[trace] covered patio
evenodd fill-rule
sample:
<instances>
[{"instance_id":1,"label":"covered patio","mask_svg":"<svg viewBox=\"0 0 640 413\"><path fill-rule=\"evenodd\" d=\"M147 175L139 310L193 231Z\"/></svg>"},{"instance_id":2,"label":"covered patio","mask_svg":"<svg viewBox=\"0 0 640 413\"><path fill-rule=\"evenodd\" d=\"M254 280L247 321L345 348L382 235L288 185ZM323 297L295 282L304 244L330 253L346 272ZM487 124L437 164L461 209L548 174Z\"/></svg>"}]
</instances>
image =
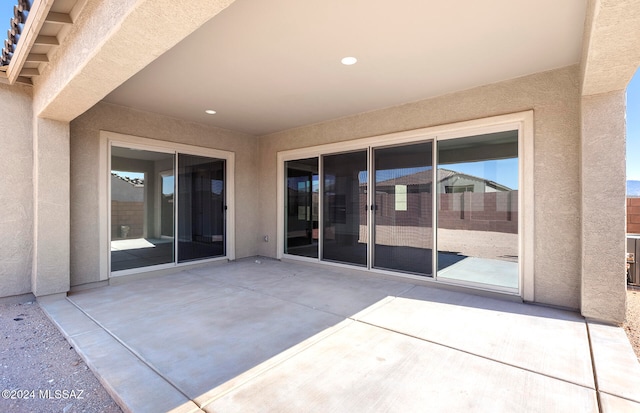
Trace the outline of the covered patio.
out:
<instances>
[{"instance_id":1,"label":"covered patio","mask_svg":"<svg viewBox=\"0 0 640 413\"><path fill-rule=\"evenodd\" d=\"M38 298L40 304L126 412L299 411L434 411L615 412L640 410L640 391L635 384L640 378L640 368L622 328L588 322L579 313L412 283L335 266L294 263L254 257L227 263L215 263L165 275L122 282L113 278L109 286Z\"/></svg>"}]
</instances>

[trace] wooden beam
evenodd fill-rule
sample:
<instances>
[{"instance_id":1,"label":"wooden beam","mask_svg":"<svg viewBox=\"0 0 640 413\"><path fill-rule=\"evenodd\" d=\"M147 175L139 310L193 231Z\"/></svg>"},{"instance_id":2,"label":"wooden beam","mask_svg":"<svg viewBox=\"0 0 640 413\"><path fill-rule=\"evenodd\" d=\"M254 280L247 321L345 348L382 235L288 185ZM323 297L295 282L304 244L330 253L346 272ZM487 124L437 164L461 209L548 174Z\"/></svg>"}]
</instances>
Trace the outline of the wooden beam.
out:
<instances>
[{"instance_id":1,"label":"wooden beam","mask_svg":"<svg viewBox=\"0 0 640 413\"><path fill-rule=\"evenodd\" d=\"M20 75L23 76L38 76L39 74L39 70L35 68L25 68L21 70Z\"/></svg>"},{"instance_id":2,"label":"wooden beam","mask_svg":"<svg viewBox=\"0 0 640 413\"><path fill-rule=\"evenodd\" d=\"M33 85L33 83L31 79L27 77L19 76L18 77L16 80L16 83L20 83L28 85Z\"/></svg>"},{"instance_id":3,"label":"wooden beam","mask_svg":"<svg viewBox=\"0 0 640 413\"><path fill-rule=\"evenodd\" d=\"M45 45L58 46L59 44L57 37L53 36L50 36L38 35L34 43L34 44L41 45Z\"/></svg>"},{"instance_id":4,"label":"wooden beam","mask_svg":"<svg viewBox=\"0 0 640 413\"><path fill-rule=\"evenodd\" d=\"M29 53L26 59L26 62L34 62L43 63L41 62L47 63L49 62L48 58L46 54L39 54Z\"/></svg>"},{"instance_id":5,"label":"wooden beam","mask_svg":"<svg viewBox=\"0 0 640 413\"><path fill-rule=\"evenodd\" d=\"M45 20L47 23L66 24L72 24L73 22L69 14L63 13L53 12L49 12Z\"/></svg>"},{"instance_id":6,"label":"wooden beam","mask_svg":"<svg viewBox=\"0 0 640 413\"><path fill-rule=\"evenodd\" d=\"M19 76L24 76L22 69L29 53L39 32L42 27L54 1L55 0L34 0L31 6L31 10L22 30L22 34L18 43L7 72L10 84L13 84Z\"/></svg>"}]
</instances>

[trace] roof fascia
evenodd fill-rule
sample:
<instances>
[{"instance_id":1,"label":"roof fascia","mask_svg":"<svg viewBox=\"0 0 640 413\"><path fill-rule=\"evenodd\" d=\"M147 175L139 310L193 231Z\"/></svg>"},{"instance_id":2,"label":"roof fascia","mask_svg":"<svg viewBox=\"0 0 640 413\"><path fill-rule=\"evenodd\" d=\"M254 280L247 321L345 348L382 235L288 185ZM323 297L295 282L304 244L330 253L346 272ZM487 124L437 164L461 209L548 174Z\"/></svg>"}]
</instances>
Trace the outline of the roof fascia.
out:
<instances>
[{"instance_id":1,"label":"roof fascia","mask_svg":"<svg viewBox=\"0 0 640 413\"><path fill-rule=\"evenodd\" d=\"M7 70L7 77L10 84L15 83L19 77L23 67L41 29L45 22L47 16L55 0L34 0L26 22L15 51Z\"/></svg>"}]
</instances>

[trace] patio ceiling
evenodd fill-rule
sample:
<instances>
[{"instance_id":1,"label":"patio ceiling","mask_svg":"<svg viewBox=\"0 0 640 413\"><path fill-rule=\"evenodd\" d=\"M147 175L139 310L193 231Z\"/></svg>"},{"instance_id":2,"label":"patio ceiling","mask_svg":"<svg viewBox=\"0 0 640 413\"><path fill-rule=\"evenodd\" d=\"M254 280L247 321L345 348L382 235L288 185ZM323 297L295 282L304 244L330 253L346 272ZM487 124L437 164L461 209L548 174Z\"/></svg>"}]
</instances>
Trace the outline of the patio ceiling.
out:
<instances>
[{"instance_id":1,"label":"patio ceiling","mask_svg":"<svg viewBox=\"0 0 640 413\"><path fill-rule=\"evenodd\" d=\"M581 56L586 4L585 0L542 0L536 1L488 0L480 2L454 2L447 0L401 0L392 3L380 1L299 0L238 0L221 13L127 81L104 99L108 102L251 134L261 135L436 96L579 63ZM346 56L355 56L359 62L352 66L341 65L340 60ZM206 108L217 111L216 115L206 115Z\"/></svg>"}]
</instances>

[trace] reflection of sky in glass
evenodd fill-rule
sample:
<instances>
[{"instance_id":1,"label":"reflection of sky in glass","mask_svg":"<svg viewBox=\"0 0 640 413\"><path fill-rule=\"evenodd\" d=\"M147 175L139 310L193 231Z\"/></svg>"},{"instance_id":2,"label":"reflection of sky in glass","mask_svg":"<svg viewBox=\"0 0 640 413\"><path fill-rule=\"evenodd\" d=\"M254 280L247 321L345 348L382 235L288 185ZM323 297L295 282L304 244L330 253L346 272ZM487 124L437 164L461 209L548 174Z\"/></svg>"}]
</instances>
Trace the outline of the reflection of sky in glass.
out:
<instances>
[{"instance_id":1,"label":"reflection of sky in glass","mask_svg":"<svg viewBox=\"0 0 640 413\"><path fill-rule=\"evenodd\" d=\"M174 176L170 176L164 177L163 175L162 180L162 191L163 195L172 195L174 192Z\"/></svg>"},{"instance_id":2,"label":"reflection of sky in glass","mask_svg":"<svg viewBox=\"0 0 640 413\"><path fill-rule=\"evenodd\" d=\"M495 160L442 165L441 168L462 173L494 182L514 190L518 189L518 158L510 158L512 159Z\"/></svg>"},{"instance_id":3,"label":"reflection of sky in glass","mask_svg":"<svg viewBox=\"0 0 640 413\"><path fill-rule=\"evenodd\" d=\"M212 180L211 183L211 188L212 192L218 195L222 194L222 193L224 189L224 184L222 180Z\"/></svg>"},{"instance_id":4,"label":"reflection of sky in glass","mask_svg":"<svg viewBox=\"0 0 640 413\"><path fill-rule=\"evenodd\" d=\"M626 161L627 169L627 179L632 180L640 180L640 69L638 69L635 75L630 82L627 88L626 126L627 128L627 157Z\"/></svg>"},{"instance_id":5,"label":"reflection of sky in glass","mask_svg":"<svg viewBox=\"0 0 640 413\"><path fill-rule=\"evenodd\" d=\"M144 180L144 173L140 173L124 171L119 171L113 170L112 173L114 173L118 175L119 176L132 179L139 179Z\"/></svg>"}]
</instances>

